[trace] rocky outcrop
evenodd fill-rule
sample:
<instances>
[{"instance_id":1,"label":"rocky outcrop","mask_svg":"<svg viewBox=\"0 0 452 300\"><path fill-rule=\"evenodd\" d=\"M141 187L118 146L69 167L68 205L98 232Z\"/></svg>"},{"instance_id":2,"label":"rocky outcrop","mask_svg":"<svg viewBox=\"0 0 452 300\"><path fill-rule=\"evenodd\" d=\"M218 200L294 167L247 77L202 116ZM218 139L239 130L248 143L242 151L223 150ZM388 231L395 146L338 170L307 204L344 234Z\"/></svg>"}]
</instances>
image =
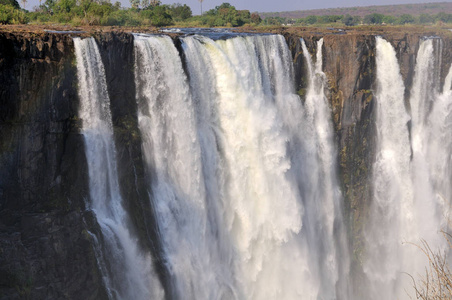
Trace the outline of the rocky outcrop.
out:
<instances>
[{"instance_id":1,"label":"rocky outcrop","mask_svg":"<svg viewBox=\"0 0 452 300\"><path fill-rule=\"evenodd\" d=\"M59 298L80 299L96 299L103 298L104 293L89 235L84 224L85 199L88 195L87 171L82 138L79 132L80 123L77 118L78 100L72 38L51 34L24 34L0 33L0 216L0 299L28 298L33 299L55 299Z\"/></svg>"}]
</instances>

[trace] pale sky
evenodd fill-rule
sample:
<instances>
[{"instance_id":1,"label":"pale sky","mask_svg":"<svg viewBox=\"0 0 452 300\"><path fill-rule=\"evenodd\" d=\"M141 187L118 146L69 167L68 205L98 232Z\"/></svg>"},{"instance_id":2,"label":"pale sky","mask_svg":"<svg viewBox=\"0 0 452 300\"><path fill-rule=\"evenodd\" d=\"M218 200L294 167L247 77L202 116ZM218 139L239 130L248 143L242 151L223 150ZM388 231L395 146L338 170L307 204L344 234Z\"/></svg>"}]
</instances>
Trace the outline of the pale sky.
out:
<instances>
[{"instance_id":1,"label":"pale sky","mask_svg":"<svg viewBox=\"0 0 452 300\"><path fill-rule=\"evenodd\" d=\"M382 5L420 3L443 2L452 2L452 0L438 0L434 1L424 0L380 0L378 1L372 0L293 0L203 0L203 11L206 11L215 7L226 1L240 10L246 9L252 12L274 12L328 8L363 6ZM186 4L190 6L194 14L200 14L200 2L197 0L161 0L163 4L170 4L177 3ZM38 4L38 0L28 0L26 8L30 10ZM130 7L130 2L127 0L119 0L124 7ZM109 0L113 3L118 0Z\"/></svg>"}]
</instances>

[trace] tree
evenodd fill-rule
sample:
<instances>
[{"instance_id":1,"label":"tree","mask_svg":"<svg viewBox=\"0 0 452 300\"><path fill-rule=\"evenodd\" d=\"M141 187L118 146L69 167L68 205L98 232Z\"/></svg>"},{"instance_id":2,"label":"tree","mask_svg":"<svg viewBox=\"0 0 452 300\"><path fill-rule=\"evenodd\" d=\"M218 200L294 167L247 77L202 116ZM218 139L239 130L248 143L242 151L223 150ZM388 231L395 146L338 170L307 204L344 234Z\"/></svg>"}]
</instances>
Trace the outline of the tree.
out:
<instances>
[{"instance_id":1,"label":"tree","mask_svg":"<svg viewBox=\"0 0 452 300\"><path fill-rule=\"evenodd\" d=\"M149 7L150 3L149 0L141 0L141 6L142 8L146 8Z\"/></svg>"},{"instance_id":2,"label":"tree","mask_svg":"<svg viewBox=\"0 0 452 300\"><path fill-rule=\"evenodd\" d=\"M250 17L251 18L251 22L257 25L258 24L260 24L262 20L259 14L255 13L252 13Z\"/></svg>"},{"instance_id":3,"label":"tree","mask_svg":"<svg viewBox=\"0 0 452 300\"><path fill-rule=\"evenodd\" d=\"M415 22L415 20L413 16L409 14L402 14L399 19L400 24L410 24Z\"/></svg>"},{"instance_id":4,"label":"tree","mask_svg":"<svg viewBox=\"0 0 452 300\"><path fill-rule=\"evenodd\" d=\"M130 0L131 7L136 9L139 8L140 4L140 0Z\"/></svg>"},{"instance_id":5,"label":"tree","mask_svg":"<svg viewBox=\"0 0 452 300\"><path fill-rule=\"evenodd\" d=\"M348 14L342 18L342 22L347 26L353 26L358 25L360 21L361 21L359 16L352 16Z\"/></svg>"},{"instance_id":6,"label":"tree","mask_svg":"<svg viewBox=\"0 0 452 300\"><path fill-rule=\"evenodd\" d=\"M204 0L199 0L201 9L201 16L203 13L202 4Z\"/></svg>"},{"instance_id":7,"label":"tree","mask_svg":"<svg viewBox=\"0 0 452 300\"><path fill-rule=\"evenodd\" d=\"M178 4L174 4L169 7L170 14L173 19L178 21L183 20L185 20L191 17L192 17L192 13L191 9L188 5L184 4L184 5L177 3Z\"/></svg>"},{"instance_id":8,"label":"tree","mask_svg":"<svg viewBox=\"0 0 452 300\"><path fill-rule=\"evenodd\" d=\"M307 16L305 19L305 21L307 24L311 24L311 25L316 23L318 18L316 17L318 16L313 15L309 15L311 16Z\"/></svg>"},{"instance_id":9,"label":"tree","mask_svg":"<svg viewBox=\"0 0 452 300\"><path fill-rule=\"evenodd\" d=\"M6 5L0 4L0 24L23 24L28 22L28 18L24 11L21 10L16 8L11 5Z\"/></svg>"},{"instance_id":10,"label":"tree","mask_svg":"<svg viewBox=\"0 0 452 300\"><path fill-rule=\"evenodd\" d=\"M383 22L384 15L376 13L372 13L374 14L366 15L364 18L364 23L369 24L382 24Z\"/></svg>"},{"instance_id":11,"label":"tree","mask_svg":"<svg viewBox=\"0 0 452 300\"><path fill-rule=\"evenodd\" d=\"M434 23L434 17L432 15L426 14L421 14L419 17L419 23L423 24Z\"/></svg>"},{"instance_id":12,"label":"tree","mask_svg":"<svg viewBox=\"0 0 452 300\"><path fill-rule=\"evenodd\" d=\"M27 0L21 0L21 1L23 5L23 9L27 8L26 7Z\"/></svg>"},{"instance_id":13,"label":"tree","mask_svg":"<svg viewBox=\"0 0 452 300\"><path fill-rule=\"evenodd\" d=\"M150 5L154 7L157 6L161 5L161 1L159 0L151 0L150 3Z\"/></svg>"},{"instance_id":14,"label":"tree","mask_svg":"<svg viewBox=\"0 0 452 300\"><path fill-rule=\"evenodd\" d=\"M0 5L7 5L11 6L16 9L20 9L20 6L18 2L16 1L18 0L0 0Z\"/></svg>"}]
</instances>

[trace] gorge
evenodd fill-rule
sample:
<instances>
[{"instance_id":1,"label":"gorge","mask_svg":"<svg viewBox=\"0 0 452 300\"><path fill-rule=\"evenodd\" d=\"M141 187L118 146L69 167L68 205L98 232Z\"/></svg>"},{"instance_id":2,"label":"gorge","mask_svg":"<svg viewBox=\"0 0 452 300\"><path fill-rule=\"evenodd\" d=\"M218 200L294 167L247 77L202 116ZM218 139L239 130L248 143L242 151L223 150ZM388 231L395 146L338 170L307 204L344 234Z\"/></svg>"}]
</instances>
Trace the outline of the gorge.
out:
<instances>
[{"instance_id":1,"label":"gorge","mask_svg":"<svg viewBox=\"0 0 452 300\"><path fill-rule=\"evenodd\" d=\"M413 285L405 272L417 277L429 262L422 252L412 244L424 239L435 249L447 252L448 246L439 230L448 230L448 215L451 198L451 152L450 117L452 100L451 35L447 33L357 32L298 32L289 30L275 34L213 32L152 34L113 31L75 34L60 33L0 32L0 299L22 299L408 299Z\"/></svg>"}]
</instances>

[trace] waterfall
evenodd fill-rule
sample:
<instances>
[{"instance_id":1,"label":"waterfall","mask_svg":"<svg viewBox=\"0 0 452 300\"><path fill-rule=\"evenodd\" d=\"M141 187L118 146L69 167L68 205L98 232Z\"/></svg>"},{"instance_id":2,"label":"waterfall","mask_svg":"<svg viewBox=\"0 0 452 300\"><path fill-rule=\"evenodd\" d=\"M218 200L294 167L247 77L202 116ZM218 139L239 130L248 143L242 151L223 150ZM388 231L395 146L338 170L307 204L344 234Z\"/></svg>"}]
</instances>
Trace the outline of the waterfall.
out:
<instances>
[{"instance_id":1,"label":"waterfall","mask_svg":"<svg viewBox=\"0 0 452 300\"><path fill-rule=\"evenodd\" d=\"M342 198L337 180L337 172L336 168L337 156L335 148L333 126L331 118L331 111L324 93L326 77L322 70L323 60L322 52L323 46L323 38L317 42L316 62L314 63L303 39L300 40L307 67L309 81L306 95L306 99L302 115L304 115L302 126L298 129L302 143L301 153L302 159L302 172L300 177L303 197L309 201L305 201L307 220L311 228L309 235L310 242L313 246L311 251L319 253L319 267L323 284L329 283L320 289L325 293L321 298L328 299L333 299L336 291L340 300L349 298L348 293L348 271L349 260L346 236L342 215ZM337 291L330 289L337 284Z\"/></svg>"},{"instance_id":2,"label":"waterfall","mask_svg":"<svg viewBox=\"0 0 452 300\"><path fill-rule=\"evenodd\" d=\"M415 73L410 98L411 118L407 112L404 102L404 86L395 52L391 44L377 36L377 54L376 58L377 70L377 116L376 120L377 134L377 151L376 160L373 166L373 198L369 213L370 218L366 233L366 258L363 266L369 282L369 293L373 299L411 299L412 282L408 274L416 279L424 274L429 261L424 253L415 245L421 245L421 240L425 240L434 252L444 252L447 248L446 242L438 231L447 229L450 198L450 136L447 119L450 112L450 82L452 78L451 72L446 79L443 93L439 92L439 71L441 64L441 41L426 39L421 41L416 60Z\"/></svg>"},{"instance_id":3,"label":"waterfall","mask_svg":"<svg viewBox=\"0 0 452 300\"><path fill-rule=\"evenodd\" d=\"M149 253L141 253L138 247L138 240L131 234L129 218L123 207L123 202L119 188L111 113L104 68L97 45L93 38L82 39L74 38L75 51L77 62L77 69L80 103L79 114L82 121L82 133L84 138L86 155L89 174L90 200L87 205L94 213L101 230L102 236L94 239L97 247L95 252L98 260L107 292L110 299L163 299L163 291L152 269L151 260Z\"/></svg>"},{"instance_id":4,"label":"waterfall","mask_svg":"<svg viewBox=\"0 0 452 300\"><path fill-rule=\"evenodd\" d=\"M316 67L309 75L311 80L305 105L294 93L292 60L284 38L278 35L238 37L216 41L204 36L195 35L180 38L183 63L170 37L135 35L135 70L140 127L152 201L156 212L164 259L170 274L173 299L347 299L346 281L349 262L345 244L340 193L336 180L335 151L330 111L323 93L324 76L322 72L321 41Z\"/></svg>"},{"instance_id":5,"label":"waterfall","mask_svg":"<svg viewBox=\"0 0 452 300\"><path fill-rule=\"evenodd\" d=\"M412 186L410 178L410 161L411 153L408 129L409 116L405 110L404 101L404 86L395 52L391 44L380 37L376 37L377 91L376 95L377 107L376 116L377 138L376 160L373 166L373 197L369 214L370 219L365 233L366 243L366 254L364 266L364 270L370 282L370 296L374 299L395 299L396 290L401 286L400 282L401 262L403 258L401 251L401 243L411 241L409 232L410 226L414 221L412 213L413 199Z\"/></svg>"},{"instance_id":6,"label":"waterfall","mask_svg":"<svg viewBox=\"0 0 452 300\"><path fill-rule=\"evenodd\" d=\"M435 105L439 96L439 85L440 79L439 72L441 64L441 39L427 39L421 41L416 60L415 73L410 99L412 120L411 141L413 154L411 164L414 200L413 213L416 222L411 223L411 242L419 243L420 239L424 239L432 249L444 251L447 247L446 242L442 235L438 234L439 230L447 228L442 223L444 219L441 213L447 211L441 205L440 199L435 194L439 190L432 184L438 178L431 170L430 164L435 164L438 158L444 163L444 157L438 157L438 149L429 149L431 143L436 144L432 134L431 118L437 119L438 115L431 115L433 105ZM405 250L404 271L414 275L424 273L425 267L428 263L427 257L415 247L410 247Z\"/></svg>"}]
</instances>

